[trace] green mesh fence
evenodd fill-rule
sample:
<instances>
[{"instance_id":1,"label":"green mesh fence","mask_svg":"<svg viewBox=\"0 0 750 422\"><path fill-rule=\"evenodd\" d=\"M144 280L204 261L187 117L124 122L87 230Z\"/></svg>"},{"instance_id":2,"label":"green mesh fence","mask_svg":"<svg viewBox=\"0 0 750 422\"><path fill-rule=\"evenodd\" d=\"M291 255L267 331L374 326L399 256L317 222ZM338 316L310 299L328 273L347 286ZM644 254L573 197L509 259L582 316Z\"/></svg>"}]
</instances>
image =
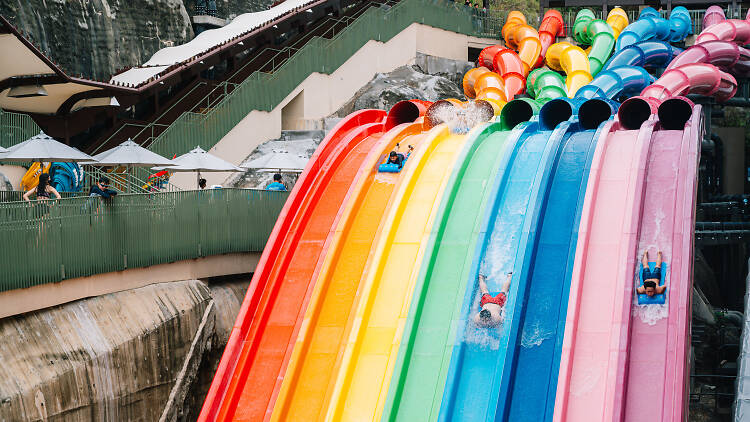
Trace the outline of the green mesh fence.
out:
<instances>
[{"instance_id":1,"label":"green mesh fence","mask_svg":"<svg viewBox=\"0 0 750 422\"><path fill-rule=\"evenodd\" d=\"M0 147L8 148L40 133L41 129L33 120L29 115L25 114L9 112L0 109Z\"/></svg>"},{"instance_id":2,"label":"green mesh fence","mask_svg":"<svg viewBox=\"0 0 750 422\"><path fill-rule=\"evenodd\" d=\"M202 191L186 191L150 194L119 195L111 201L96 197L65 198L54 201L8 202L0 204L0 244L5 245L0 256L0 291L22 288L79 277L225 253L262 251L289 193L242 189L213 189Z\"/></svg>"}]
</instances>

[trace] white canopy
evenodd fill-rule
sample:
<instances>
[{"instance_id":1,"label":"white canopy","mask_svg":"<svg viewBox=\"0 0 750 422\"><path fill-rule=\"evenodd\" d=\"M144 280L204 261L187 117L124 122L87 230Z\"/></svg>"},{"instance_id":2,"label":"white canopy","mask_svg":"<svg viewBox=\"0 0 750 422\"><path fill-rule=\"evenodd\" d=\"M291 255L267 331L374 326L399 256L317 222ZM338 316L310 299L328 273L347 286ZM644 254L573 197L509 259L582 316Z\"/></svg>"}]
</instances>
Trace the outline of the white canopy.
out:
<instances>
[{"instance_id":1,"label":"white canopy","mask_svg":"<svg viewBox=\"0 0 750 422\"><path fill-rule=\"evenodd\" d=\"M41 133L19 144L12 146L7 153L0 156L0 161L21 161L44 162L74 162L91 161L92 157L74 148L59 142L40 131Z\"/></svg>"},{"instance_id":2,"label":"white canopy","mask_svg":"<svg viewBox=\"0 0 750 422\"><path fill-rule=\"evenodd\" d=\"M113 166L123 165L128 166L169 166L173 165L172 161L142 147L129 139L128 140L113 148L98 154L93 157L94 161L85 163L86 164Z\"/></svg>"},{"instance_id":3,"label":"white canopy","mask_svg":"<svg viewBox=\"0 0 750 422\"><path fill-rule=\"evenodd\" d=\"M308 159L303 156L295 154L291 154L287 151L279 150L275 150L271 153L258 158L241 165L242 168L276 171L301 172L306 166Z\"/></svg>"},{"instance_id":4,"label":"white canopy","mask_svg":"<svg viewBox=\"0 0 750 422\"><path fill-rule=\"evenodd\" d=\"M186 62L195 57L229 41L254 30L298 8L314 2L314 0L287 0L269 10L242 14L233 19L230 23L223 27L204 31L197 35L193 40L181 45L164 48L158 51L145 63L138 67L130 69L111 78L111 82L138 85L159 74L170 65Z\"/></svg>"},{"instance_id":5,"label":"white canopy","mask_svg":"<svg viewBox=\"0 0 750 422\"><path fill-rule=\"evenodd\" d=\"M199 146L187 153L177 157L172 160L173 167L155 167L154 170L167 170L171 172L230 172L241 171L243 170L233 164L208 153L200 147Z\"/></svg>"}]
</instances>

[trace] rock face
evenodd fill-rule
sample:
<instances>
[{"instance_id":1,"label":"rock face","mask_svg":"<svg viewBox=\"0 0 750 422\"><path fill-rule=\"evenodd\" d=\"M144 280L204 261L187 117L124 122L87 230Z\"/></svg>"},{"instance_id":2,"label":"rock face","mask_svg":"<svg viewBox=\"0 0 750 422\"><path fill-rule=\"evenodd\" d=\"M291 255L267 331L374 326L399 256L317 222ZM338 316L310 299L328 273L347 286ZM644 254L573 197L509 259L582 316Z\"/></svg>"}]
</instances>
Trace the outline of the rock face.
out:
<instances>
[{"instance_id":1,"label":"rock face","mask_svg":"<svg viewBox=\"0 0 750 422\"><path fill-rule=\"evenodd\" d=\"M98 79L108 79L117 69L145 62L159 49L184 43L192 39L194 34L190 18L194 10L195 0L88 0L84 1L56 0L5 0L0 3L0 13L33 40L47 56L59 63L68 73ZM218 0L217 7L220 17L233 17L241 13L265 10L272 2L267 0Z\"/></svg>"},{"instance_id":2,"label":"rock face","mask_svg":"<svg viewBox=\"0 0 750 422\"><path fill-rule=\"evenodd\" d=\"M194 380L211 379L247 286L248 282L211 287L199 280L159 284L75 302L27 314L0 320L0 406L0 421L24 421L159 420L167 404L171 402L172 415L165 420L185 419L182 415L189 412L183 402L199 407L203 397L195 397L204 387L196 389ZM203 366L212 372L207 375L198 373Z\"/></svg>"},{"instance_id":3,"label":"rock face","mask_svg":"<svg viewBox=\"0 0 750 422\"><path fill-rule=\"evenodd\" d=\"M420 66L402 66L387 74L378 74L366 85L356 93L352 100L347 103L335 113L336 116L343 117L356 110L371 108L387 110L400 100L417 99L432 101L449 98L465 99L462 90L454 81L444 76L427 74ZM455 74L451 70L450 75ZM440 67L441 71L446 70ZM444 72L447 77L448 72Z\"/></svg>"}]
</instances>

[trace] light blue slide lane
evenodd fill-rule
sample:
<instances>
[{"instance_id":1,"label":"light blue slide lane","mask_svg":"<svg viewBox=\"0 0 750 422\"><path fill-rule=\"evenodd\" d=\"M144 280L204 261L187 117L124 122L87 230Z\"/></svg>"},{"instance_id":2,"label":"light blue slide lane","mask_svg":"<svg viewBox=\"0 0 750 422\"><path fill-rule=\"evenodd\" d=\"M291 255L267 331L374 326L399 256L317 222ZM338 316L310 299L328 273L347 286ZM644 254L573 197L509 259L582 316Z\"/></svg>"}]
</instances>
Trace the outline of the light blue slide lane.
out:
<instances>
[{"instance_id":1,"label":"light blue slide lane","mask_svg":"<svg viewBox=\"0 0 750 422\"><path fill-rule=\"evenodd\" d=\"M505 368L506 353L513 353L515 340L520 331L520 309L524 304L516 298L527 289L529 270L537 229L537 221L552 168L571 122L563 122L552 131L539 131L538 121L525 122L518 138L510 140L508 162L496 176L483 230L480 234L460 318L457 322L456 338L440 410L438 421L496 421L501 386L510 374ZM508 271L514 271L502 325L492 328L478 328L471 320L479 308L480 296L476 277L480 271L488 277L488 288L493 293L499 291Z\"/></svg>"},{"instance_id":2,"label":"light blue slide lane","mask_svg":"<svg viewBox=\"0 0 750 422\"><path fill-rule=\"evenodd\" d=\"M607 122L603 122L598 129L582 130L575 123L565 135L562 151L555 163L551 182L547 186L539 219L540 228L534 255L529 272L530 277L526 291L520 294L516 302L522 301L525 305L518 310L521 328L514 345L515 353L507 353L506 358L515 357L514 361L504 363L511 372L502 386L498 409L498 420L518 422L543 422L552 420L571 278L573 267L580 219L591 163L598 139Z\"/></svg>"}]
</instances>

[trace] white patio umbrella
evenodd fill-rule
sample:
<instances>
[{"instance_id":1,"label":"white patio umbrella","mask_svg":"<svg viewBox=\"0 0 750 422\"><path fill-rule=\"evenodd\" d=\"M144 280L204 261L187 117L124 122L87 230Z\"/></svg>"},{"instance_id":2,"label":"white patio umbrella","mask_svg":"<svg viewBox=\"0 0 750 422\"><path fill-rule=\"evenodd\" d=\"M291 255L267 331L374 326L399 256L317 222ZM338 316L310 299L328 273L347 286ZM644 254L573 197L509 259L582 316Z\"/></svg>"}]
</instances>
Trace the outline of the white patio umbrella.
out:
<instances>
[{"instance_id":1,"label":"white patio umbrella","mask_svg":"<svg viewBox=\"0 0 750 422\"><path fill-rule=\"evenodd\" d=\"M173 167L153 167L152 170L168 170L171 172L198 172L197 179L199 182L201 172L238 172L243 170L233 164L208 153L200 147L196 148L185 154L179 156L172 160Z\"/></svg>"},{"instance_id":2,"label":"white patio umbrella","mask_svg":"<svg viewBox=\"0 0 750 422\"><path fill-rule=\"evenodd\" d=\"M172 161L138 145L130 139L113 148L93 156L93 161L84 163L85 164L91 164L107 166L141 166L145 167L156 166L169 166L173 165Z\"/></svg>"},{"instance_id":3,"label":"white patio umbrella","mask_svg":"<svg viewBox=\"0 0 750 422\"><path fill-rule=\"evenodd\" d=\"M242 168L251 169L256 169L260 171L287 172L294 172L292 173L302 172L307 164L308 158L295 154L291 154L287 151L279 150L275 150L270 153L241 165Z\"/></svg>"},{"instance_id":4,"label":"white patio umbrella","mask_svg":"<svg viewBox=\"0 0 750 422\"><path fill-rule=\"evenodd\" d=\"M126 175L130 176L130 167L173 166L172 161L157 154L137 144L130 139L128 140L113 148L93 156L93 161L83 163L88 164L107 166L126 166ZM128 183L128 192L131 188L130 183Z\"/></svg>"},{"instance_id":5,"label":"white patio umbrella","mask_svg":"<svg viewBox=\"0 0 750 422\"><path fill-rule=\"evenodd\" d=\"M19 161L42 162L74 162L91 161L92 157L74 148L59 142L40 131L41 133L23 142L13 146L7 152L0 156L0 161Z\"/></svg>"}]
</instances>

